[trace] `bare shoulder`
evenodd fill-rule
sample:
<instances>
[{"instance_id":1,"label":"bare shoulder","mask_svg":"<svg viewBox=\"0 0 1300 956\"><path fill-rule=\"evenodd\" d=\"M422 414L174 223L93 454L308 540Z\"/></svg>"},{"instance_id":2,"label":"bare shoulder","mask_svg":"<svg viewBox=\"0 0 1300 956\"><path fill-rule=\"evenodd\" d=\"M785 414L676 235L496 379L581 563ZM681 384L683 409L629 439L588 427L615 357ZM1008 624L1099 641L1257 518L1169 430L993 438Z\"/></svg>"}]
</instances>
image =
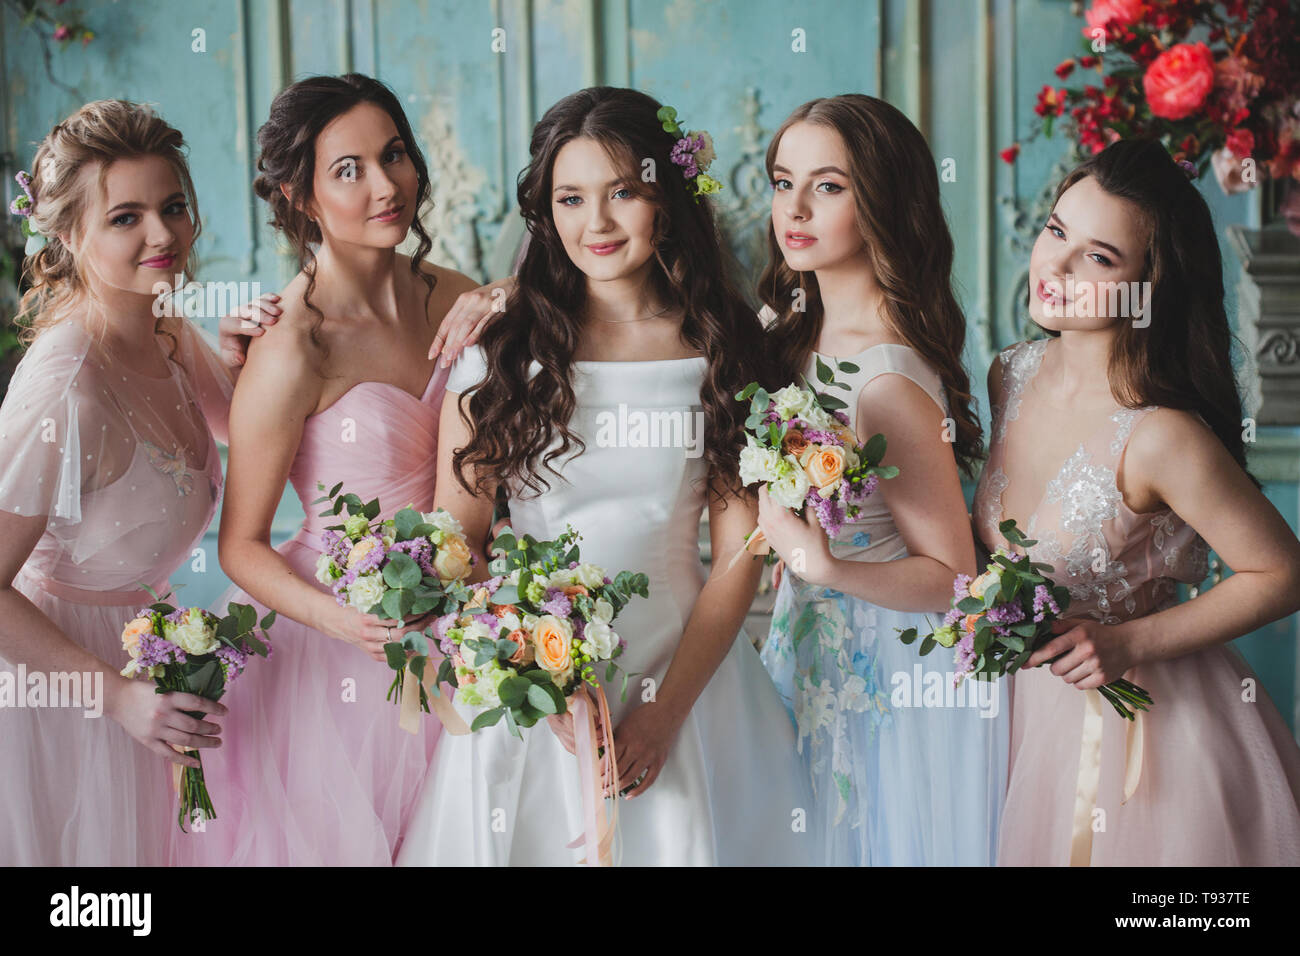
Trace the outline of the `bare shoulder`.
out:
<instances>
[{"instance_id":1,"label":"bare shoulder","mask_svg":"<svg viewBox=\"0 0 1300 956\"><path fill-rule=\"evenodd\" d=\"M295 279L281 295L282 314L276 324L265 327L262 335L250 341L247 359L236 387L236 399L256 395L258 401L273 401L313 408L320 397L324 354L312 333L321 317L309 308L303 299L306 283Z\"/></svg>"},{"instance_id":2,"label":"bare shoulder","mask_svg":"<svg viewBox=\"0 0 1300 956\"><path fill-rule=\"evenodd\" d=\"M435 281L435 299L442 298L454 301L455 297L463 293L480 287L481 283L454 269L439 265L425 258L420 263L420 272L433 277ZM408 263L409 257L403 257Z\"/></svg>"},{"instance_id":3,"label":"bare shoulder","mask_svg":"<svg viewBox=\"0 0 1300 956\"><path fill-rule=\"evenodd\" d=\"M1226 450L1214 432L1194 412L1166 407L1158 407L1146 416L1135 426L1130 438L1126 455L1135 463L1154 467L1170 461L1186 461L1188 457L1219 452L1226 455Z\"/></svg>"}]
</instances>

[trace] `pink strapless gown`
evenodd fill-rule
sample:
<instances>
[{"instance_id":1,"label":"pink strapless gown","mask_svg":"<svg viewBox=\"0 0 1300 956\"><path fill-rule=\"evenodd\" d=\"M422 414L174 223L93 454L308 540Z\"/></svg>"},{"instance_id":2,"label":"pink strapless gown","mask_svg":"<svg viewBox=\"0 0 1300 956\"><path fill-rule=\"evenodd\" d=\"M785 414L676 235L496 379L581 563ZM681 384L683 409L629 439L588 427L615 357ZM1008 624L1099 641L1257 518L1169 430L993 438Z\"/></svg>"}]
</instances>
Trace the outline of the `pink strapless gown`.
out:
<instances>
[{"instance_id":1,"label":"pink strapless gown","mask_svg":"<svg viewBox=\"0 0 1300 956\"><path fill-rule=\"evenodd\" d=\"M252 662L223 700L230 712L223 722L223 747L203 753L205 770L217 818L200 831L173 835L170 859L176 865L391 865L435 748L440 727L435 720L425 720L416 737L398 728L398 708L385 698L394 673L354 647L281 615L272 628L273 657ZM409 504L423 511L432 510L439 415L448 370L437 368L420 399L389 383L366 382L355 386L325 411L309 418L289 477L307 512L303 527L277 550L304 580L314 583L321 530L339 519L318 517L319 481L329 489L339 482L365 500L378 497L386 518ZM222 599L254 604L262 615L267 609L240 591Z\"/></svg>"}]
</instances>

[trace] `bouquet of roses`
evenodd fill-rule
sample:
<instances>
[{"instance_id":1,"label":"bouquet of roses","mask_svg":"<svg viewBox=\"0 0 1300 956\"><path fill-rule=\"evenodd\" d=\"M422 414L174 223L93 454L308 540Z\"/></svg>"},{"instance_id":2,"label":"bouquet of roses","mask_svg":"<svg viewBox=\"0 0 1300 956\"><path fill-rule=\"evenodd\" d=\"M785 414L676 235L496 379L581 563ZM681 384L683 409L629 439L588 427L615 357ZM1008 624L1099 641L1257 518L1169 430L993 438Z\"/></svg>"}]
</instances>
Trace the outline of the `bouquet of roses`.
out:
<instances>
[{"instance_id":1,"label":"bouquet of roses","mask_svg":"<svg viewBox=\"0 0 1300 956\"><path fill-rule=\"evenodd\" d=\"M492 550L501 554L489 566L497 575L476 588L470 600L438 620L427 632L444 653L437 679L456 688L459 702L485 709L475 717L470 729L476 731L504 720L511 733L521 738L519 727L529 727L546 716L566 713L568 701L585 688L600 689L602 679L612 681L619 669L615 661L626 645L611 624L633 595L648 597L648 576L623 570L612 579L599 567L579 561L578 534L571 527L555 541L536 541L527 534L520 540L508 529L493 541ZM630 675L623 674L622 693Z\"/></svg>"},{"instance_id":2,"label":"bouquet of roses","mask_svg":"<svg viewBox=\"0 0 1300 956\"><path fill-rule=\"evenodd\" d=\"M270 657L270 643L266 633L277 615L272 610L258 623L254 607L230 602L227 616L221 617L197 607L176 609L163 598L138 613L123 629L122 643L131 660L121 672L124 677L135 677L143 673L155 681L156 693L187 692L215 701L221 698L229 685L243 670L251 655ZM190 750L200 762L198 769L173 765L174 782L179 798L178 824L184 832L188 821L216 819L215 812L206 786L199 751ZM189 716L202 720L202 712L188 711ZM254 634L260 628L261 638Z\"/></svg>"},{"instance_id":3,"label":"bouquet of roses","mask_svg":"<svg viewBox=\"0 0 1300 956\"><path fill-rule=\"evenodd\" d=\"M1051 570L1052 565L1031 561L1027 552L1038 541L1026 538L1011 518L1000 523L998 528L1008 542L1024 551L1019 556L1002 547L993 553L983 573L974 579L960 574L954 583L952 608L945 617L942 626L922 639L919 652L926 656L935 646L954 647L958 682L968 675L999 676L1019 670L1036 650L1055 636L1051 623L1061 618L1070 603L1069 589L1053 583L1040 572ZM1122 678L1097 689L1125 719L1135 719L1133 709L1145 711L1154 702L1146 690ZM911 645L919 635L915 627L900 631L901 642Z\"/></svg>"},{"instance_id":4,"label":"bouquet of roses","mask_svg":"<svg viewBox=\"0 0 1300 956\"><path fill-rule=\"evenodd\" d=\"M387 520L375 521L381 510L378 498L364 504L356 494L341 493L341 482L313 504L330 501L332 506L320 516L339 515L346 509L348 515L341 525L329 526L322 535L322 551L316 570L317 580L330 587L338 603L384 618L400 622L436 611L448 612L468 599L469 591L462 583L475 561L458 519L443 509L423 514L408 506ZM413 655L414 678L423 679L423 657L428 648L418 630L385 646L389 665L397 672L387 698L401 704L407 689L406 683L409 653ZM414 711L401 717L402 726L413 733L418 732L418 716ZM418 682L419 708L429 713L427 690Z\"/></svg>"},{"instance_id":5,"label":"bouquet of roses","mask_svg":"<svg viewBox=\"0 0 1300 956\"><path fill-rule=\"evenodd\" d=\"M1078 86L1043 85L1034 110L1038 118L1029 138L1051 134L1055 119L1060 118L1074 143L1076 158L1095 153L1119 138L1148 137L1161 140L1177 161L1186 162L1197 177L1212 167L1221 187L1229 194L1251 188L1262 174L1277 180L1300 177L1300 46L1294 40L1300 27L1300 9L1287 0L1094 0L1084 14L1082 53L1063 59L1054 71L1062 82L1078 69L1093 76ZM1019 143L1001 152L1004 160L1013 163L1019 152Z\"/></svg>"},{"instance_id":6,"label":"bouquet of roses","mask_svg":"<svg viewBox=\"0 0 1300 956\"><path fill-rule=\"evenodd\" d=\"M745 486L765 481L773 501L802 515L804 507L811 507L827 535L834 538L846 521L857 516L868 497L876 490L880 479L896 477L898 468L879 464L887 449L885 436L876 433L865 445L860 445L843 409L848 406L841 399L818 391L804 377L802 386L791 384L771 394L754 381L737 394L737 401L750 401L750 414L745 422L746 446L740 453L740 479ZM752 547L756 553L766 554L770 551L760 530L752 531L731 564ZM816 376L826 387L850 388L848 384L834 380L834 371L818 357L816 361ZM859 371L858 366L846 361L836 361L838 370L850 373Z\"/></svg>"}]
</instances>

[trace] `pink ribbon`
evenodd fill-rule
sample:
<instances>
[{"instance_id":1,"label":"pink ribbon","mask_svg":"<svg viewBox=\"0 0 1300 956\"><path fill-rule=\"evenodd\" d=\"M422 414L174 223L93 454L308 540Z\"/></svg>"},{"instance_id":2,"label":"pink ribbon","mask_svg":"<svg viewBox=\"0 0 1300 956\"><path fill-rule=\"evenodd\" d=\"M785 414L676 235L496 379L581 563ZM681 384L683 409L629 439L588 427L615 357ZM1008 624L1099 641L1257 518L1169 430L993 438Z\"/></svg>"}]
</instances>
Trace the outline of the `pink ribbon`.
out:
<instances>
[{"instance_id":1,"label":"pink ribbon","mask_svg":"<svg viewBox=\"0 0 1300 956\"><path fill-rule=\"evenodd\" d=\"M603 688L596 688L596 702L594 706L584 687L573 694L568 703L574 724L575 751L578 758L584 827L583 834L568 844L568 848L585 847L584 864L595 860L595 865L612 866L611 849L617 825L617 797L619 785L612 733L612 720ZM606 768L613 784L614 806L608 820L600 777ZM598 739L595 726L596 711L600 716L602 732ZM598 746L604 746L604 757L598 755Z\"/></svg>"}]
</instances>

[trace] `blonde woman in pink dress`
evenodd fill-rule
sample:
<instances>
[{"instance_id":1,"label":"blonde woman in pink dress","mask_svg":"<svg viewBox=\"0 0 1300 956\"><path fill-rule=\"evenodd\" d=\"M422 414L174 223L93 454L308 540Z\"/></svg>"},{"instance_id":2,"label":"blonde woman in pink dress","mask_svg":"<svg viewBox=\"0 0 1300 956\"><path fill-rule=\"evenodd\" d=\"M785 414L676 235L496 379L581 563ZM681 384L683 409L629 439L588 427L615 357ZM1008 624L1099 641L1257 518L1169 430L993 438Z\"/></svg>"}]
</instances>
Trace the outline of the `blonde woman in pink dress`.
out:
<instances>
[{"instance_id":1,"label":"blonde woman in pink dress","mask_svg":"<svg viewBox=\"0 0 1300 956\"><path fill-rule=\"evenodd\" d=\"M224 440L232 379L197 331L183 319L155 319L153 285L190 272L190 251L199 226L181 134L147 108L119 101L89 103L53 129L35 154L31 222L47 241L26 263L32 287L24 302L34 337L0 408L0 818L0 865L158 865L164 862L166 832L176 827L170 763L197 765L171 747L216 748L224 706L187 694L156 695L152 681L123 679L122 624L152 598L142 584L161 592L208 526L221 490L221 465L213 435ZM79 685L77 707L34 697L33 675L53 689L55 674L66 674Z\"/></svg>"},{"instance_id":2,"label":"blonde woman in pink dress","mask_svg":"<svg viewBox=\"0 0 1300 956\"><path fill-rule=\"evenodd\" d=\"M245 672L224 699L230 710L220 751L204 762L218 817L201 832L176 840L173 863L220 865L390 865L437 740L437 721L426 721L419 736L399 729L397 708L386 697L392 677L381 646L403 629L357 608L340 605L316 576L322 530L339 519L319 517L319 482L379 500L386 518L407 505L432 510L439 414L448 371L425 359L438 327L458 296L478 285L457 272L422 262L431 244L417 216L429 193L428 172L398 100L388 88L368 77L354 75L304 79L279 93L259 134L258 194L271 205L274 225L295 245L303 272L282 292L280 321L250 347L232 405L228 484L220 534L221 565L242 591L229 597L280 612L272 633L275 658ZM302 528L278 550L269 546L271 523L287 479L307 512ZM420 244L409 259L395 250L413 229Z\"/></svg>"},{"instance_id":3,"label":"blonde woman in pink dress","mask_svg":"<svg viewBox=\"0 0 1300 956\"><path fill-rule=\"evenodd\" d=\"M1032 558L1052 565L1051 578L1071 591L1068 619L1013 680L1011 768L998 852L1002 865L1300 865L1300 748L1250 668L1228 642L1300 609L1300 543L1245 470L1241 408L1231 368L1220 255L1208 207L1187 176L1157 142L1119 141L1077 168L1059 186L1054 209L1032 252L1029 282L1030 316L1052 336L1005 349L989 371L989 391L994 410L989 459L975 496L976 529L988 548L1004 545L998 523L1012 517L1031 540ZM1150 691L1155 704L1130 724L1107 706L1095 688L1123 676ZM1210 546L1235 573L1188 602L1176 604L1176 584L1203 580ZM1108 302L1106 283L1150 282L1144 311L1118 296Z\"/></svg>"}]
</instances>

